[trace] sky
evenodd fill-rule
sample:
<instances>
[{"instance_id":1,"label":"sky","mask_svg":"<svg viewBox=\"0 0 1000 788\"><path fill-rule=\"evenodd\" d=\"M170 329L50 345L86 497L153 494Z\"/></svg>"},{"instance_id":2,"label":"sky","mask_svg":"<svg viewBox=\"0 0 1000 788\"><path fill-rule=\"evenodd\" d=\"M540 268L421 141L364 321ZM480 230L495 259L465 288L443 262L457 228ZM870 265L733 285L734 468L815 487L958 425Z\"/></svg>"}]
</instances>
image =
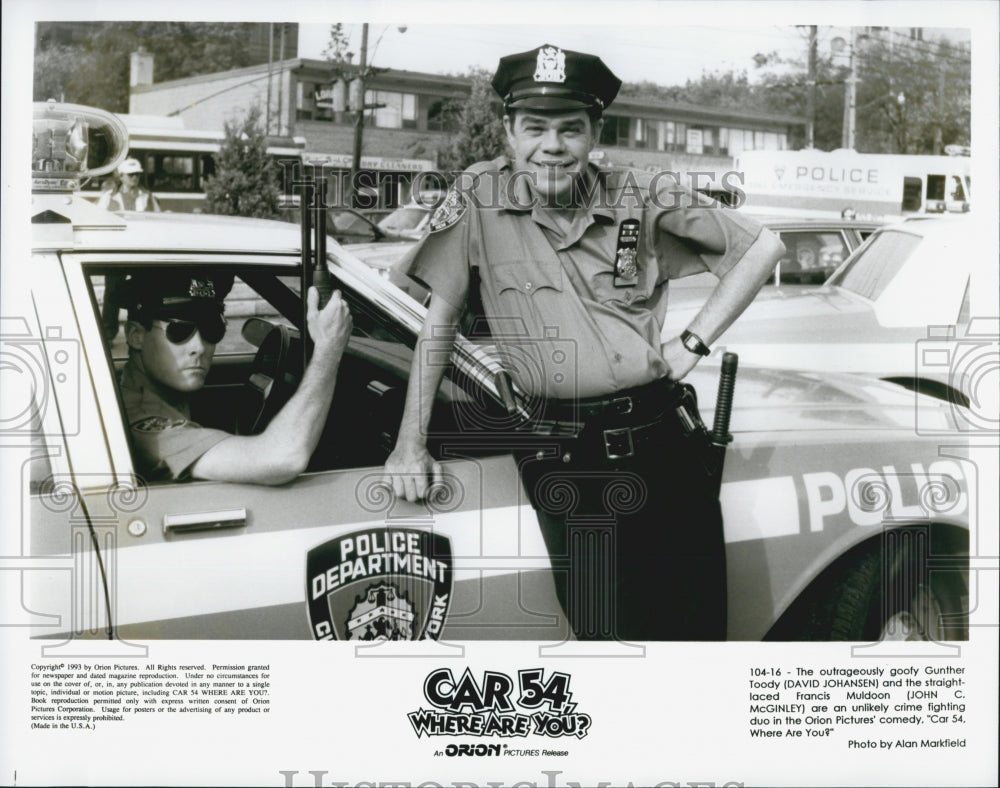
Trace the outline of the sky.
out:
<instances>
[{"instance_id":1,"label":"sky","mask_svg":"<svg viewBox=\"0 0 1000 788\"><path fill-rule=\"evenodd\" d=\"M599 54L620 78L628 82L649 81L664 85L682 84L706 71L753 71L755 53L776 50L793 57L805 57L807 33L787 25L712 27L667 27L662 25L548 24L517 25L486 23L468 25L412 23L402 18L398 23L370 24L368 58L370 65L427 72L464 74L471 66L493 71L501 56L550 43L565 49ZM299 26L299 56L320 58L329 38L329 24ZM345 24L357 62L360 50L361 24ZM400 32L399 25L405 25L405 32Z\"/></svg>"}]
</instances>

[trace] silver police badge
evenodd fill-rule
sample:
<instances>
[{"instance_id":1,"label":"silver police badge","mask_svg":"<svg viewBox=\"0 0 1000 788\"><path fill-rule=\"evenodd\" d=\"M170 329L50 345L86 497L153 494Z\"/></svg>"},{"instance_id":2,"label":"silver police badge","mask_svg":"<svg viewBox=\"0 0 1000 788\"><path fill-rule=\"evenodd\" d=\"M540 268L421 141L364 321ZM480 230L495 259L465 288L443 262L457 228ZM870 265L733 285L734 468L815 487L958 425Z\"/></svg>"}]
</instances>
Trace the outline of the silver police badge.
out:
<instances>
[{"instance_id":1,"label":"silver police badge","mask_svg":"<svg viewBox=\"0 0 1000 788\"><path fill-rule=\"evenodd\" d=\"M627 248L618 250L616 265L616 276L622 279L635 279L637 275L637 250Z\"/></svg>"},{"instance_id":2,"label":"silver police badge","mask_svg":"<svg viewBox=\"0 0 1000 788\"><path fill-rule=\"evenodd\" d=\"M315 547L307 555L307 595L309 616L314 637L318 640L379 641L434 639L440 638L450 604L452 589L452 553L449 538L433 532L406 528L375 527L345 534Z\"/></svg>"},{"instance_id":3,"label":"silver police badge","mask_svg":"<svg viewBox=\"0 0 1000 788\"><path fill-rule=\"evenodd\" d=\"M557 47L551 46L540 47L537 57L536 70L533 76L536 82L565 82L566 78L565 65L565 53Z\"/></svg>"}]
</instances>

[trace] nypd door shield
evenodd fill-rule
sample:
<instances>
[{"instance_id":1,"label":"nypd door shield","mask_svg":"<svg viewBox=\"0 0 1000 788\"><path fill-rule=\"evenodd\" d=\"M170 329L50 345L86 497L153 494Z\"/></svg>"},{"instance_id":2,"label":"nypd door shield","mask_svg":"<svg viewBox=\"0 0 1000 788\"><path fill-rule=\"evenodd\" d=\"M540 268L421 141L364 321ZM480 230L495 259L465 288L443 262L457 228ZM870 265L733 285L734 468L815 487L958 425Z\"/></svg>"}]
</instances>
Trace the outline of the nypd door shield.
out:
<instances>
[{"instance_id":1,"label":"nypd door shield","mask_svg":"<svg viewBox=\"0 0 1000 788\"><path fill-rule=\"evenodd\" d=\"M328 541L310 550L307 556L307 599L313 635L317 639L368 641L437 639L440 635L450 602L452 587L452 553L450 539L432 532L412 529L379 527L353 532Z\"/></svg>"}]
</instances>

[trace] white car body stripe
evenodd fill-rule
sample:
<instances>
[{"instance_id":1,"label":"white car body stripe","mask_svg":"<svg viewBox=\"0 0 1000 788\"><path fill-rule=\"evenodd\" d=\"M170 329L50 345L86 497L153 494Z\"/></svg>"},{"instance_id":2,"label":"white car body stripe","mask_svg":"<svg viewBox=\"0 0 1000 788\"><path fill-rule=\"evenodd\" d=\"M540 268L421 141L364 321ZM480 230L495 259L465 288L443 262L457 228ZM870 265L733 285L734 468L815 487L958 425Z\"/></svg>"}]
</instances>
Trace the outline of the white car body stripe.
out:
<instances>
[{"instance_id":1,"label":"white car body stripe","mask_svg":"<svg viewBox=\"0 0 1000 788\"><path fill-rule=\"evenodd\" d=\"M798 534L800 530L798 506L794 482L791 476L725 483L722 487L720 498L723 516L726 543L732 543Z\"/></svg>"}]
</instances>

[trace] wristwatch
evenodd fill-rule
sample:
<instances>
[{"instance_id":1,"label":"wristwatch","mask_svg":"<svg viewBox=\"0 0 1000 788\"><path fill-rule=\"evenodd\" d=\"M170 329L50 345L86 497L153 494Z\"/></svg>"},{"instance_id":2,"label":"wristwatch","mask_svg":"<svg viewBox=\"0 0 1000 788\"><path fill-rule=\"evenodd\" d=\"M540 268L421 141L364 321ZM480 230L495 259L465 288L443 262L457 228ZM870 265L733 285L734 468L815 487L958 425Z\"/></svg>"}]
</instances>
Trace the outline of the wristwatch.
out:
<instances>
[{"instance_id":1,"label":"wristwatch","mask_svg":"<svg viewBox=\"0 0 1000 788\"><path fill-rule=\"evenodd\" d=\"M710 348L695 334L688 330L684 330L680 336L683 345L688 351L701 356L708 356L710 353Z\"/></svg>"}]
</instances>

